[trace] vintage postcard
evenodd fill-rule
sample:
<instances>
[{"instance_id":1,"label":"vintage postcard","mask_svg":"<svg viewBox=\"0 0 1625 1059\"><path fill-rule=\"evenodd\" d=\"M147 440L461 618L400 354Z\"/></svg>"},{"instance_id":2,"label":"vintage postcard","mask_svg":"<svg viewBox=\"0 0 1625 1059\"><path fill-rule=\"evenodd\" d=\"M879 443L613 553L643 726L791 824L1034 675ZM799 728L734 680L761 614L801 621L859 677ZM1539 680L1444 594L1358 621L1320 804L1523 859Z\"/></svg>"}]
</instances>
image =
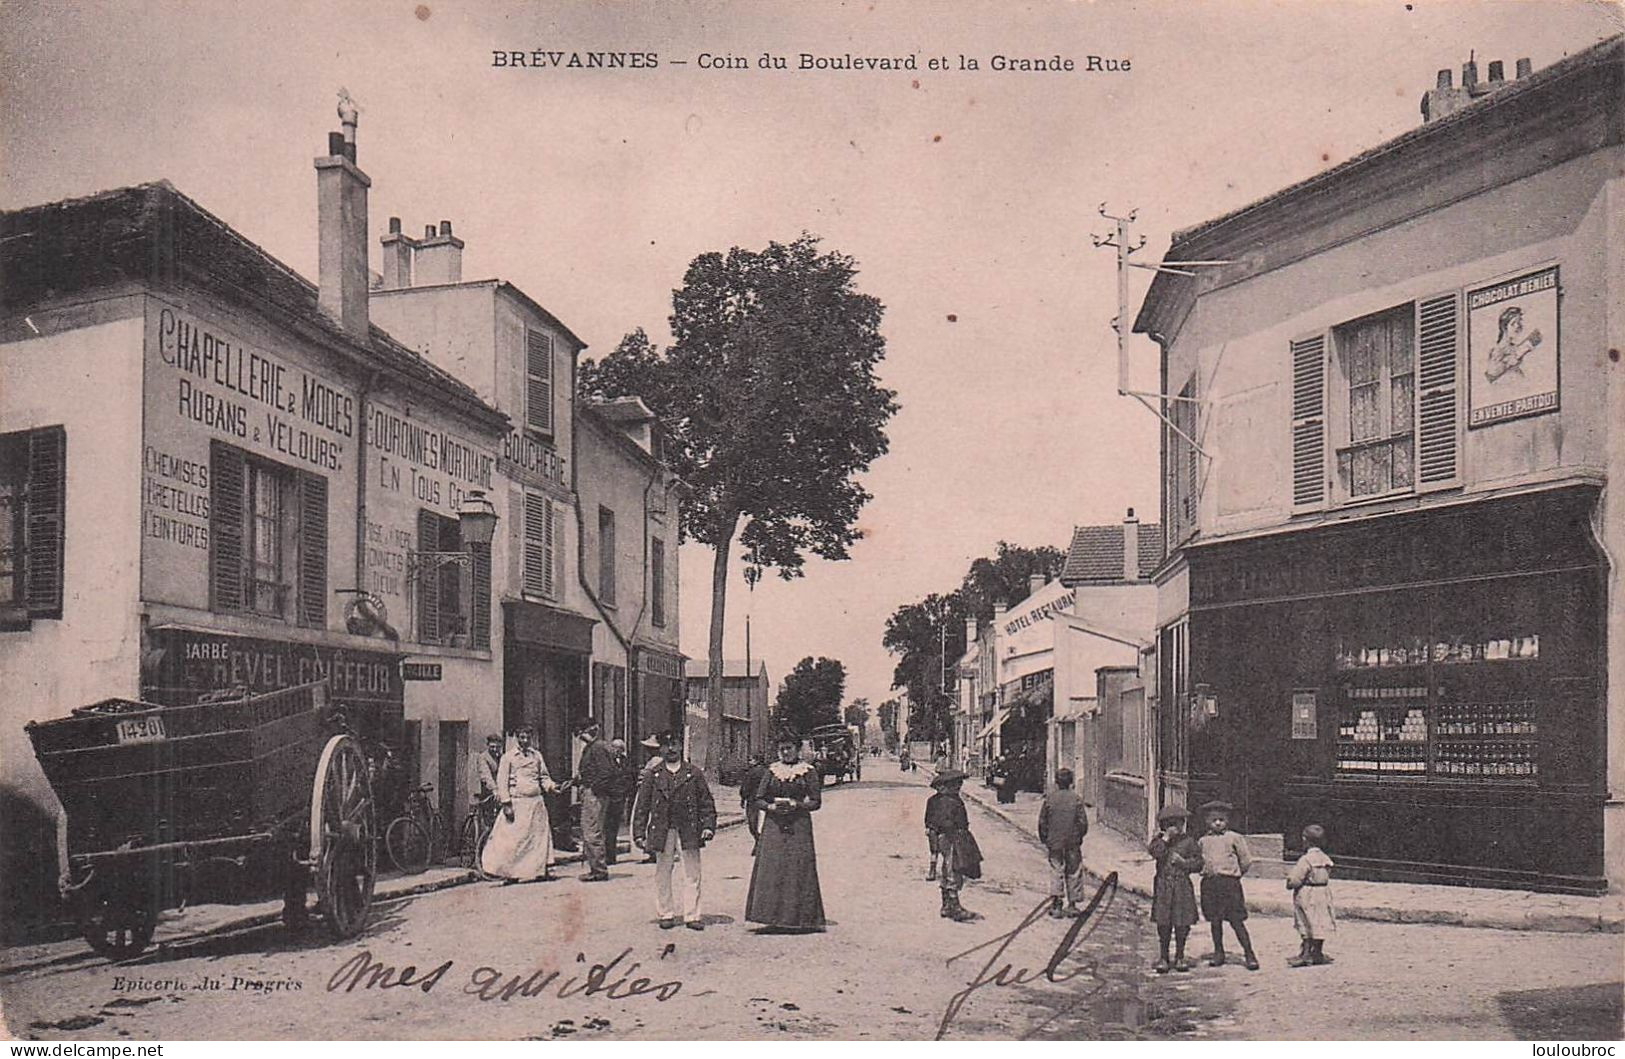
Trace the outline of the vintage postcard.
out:
<instances>
[{"instance_id":1,"label":"vintage postcard","mask_svg":"<svg viewBox=\"0 0 1625 1059\"><path fill-rule=\"evenodd\" d=\"M199 1041L1111 1041L1521 1041L1551 1056L1602 1055L1625 1035L1625 366L1625 8L1597 2L935 2L367 0L363 3L19 0L0 10L0 1027L13 1048Z\"/></svg>"}]
</instances>

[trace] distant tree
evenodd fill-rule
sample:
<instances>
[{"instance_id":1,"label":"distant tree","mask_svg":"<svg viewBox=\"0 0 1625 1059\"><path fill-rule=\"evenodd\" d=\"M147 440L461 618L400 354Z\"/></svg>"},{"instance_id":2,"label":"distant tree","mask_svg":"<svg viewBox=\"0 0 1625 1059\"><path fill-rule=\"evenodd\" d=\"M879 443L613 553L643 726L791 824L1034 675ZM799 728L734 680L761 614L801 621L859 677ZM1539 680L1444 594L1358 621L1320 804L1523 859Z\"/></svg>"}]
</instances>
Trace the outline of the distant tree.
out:
<instances>
[{"instance_id":1,"label":"distant tree","mask_svg":"<svg viewBox=\"0 0 1625 1059\"><path fill-rule=\"evenodd\" d=\"M1012 606L1027 597L1030 574L1042 574L1048 579L1058 578L1065 561L1065 552L1050 546L1030 548L1013 545L1001 540L997 543L995 556L975 559L961 581L960 592L964 596L965 608L980 624L990 621L997 604Z\"/></svg>"},{"instance_id":2,"label":"distant tree","mask_svg":"<svg viewBox=\"0 0 1625 1059\"><path fill-rule=\"evenodd\" d=\"M867 698L857 698L847 706L844 715L844 723L850 726L854 726L862 730L866 727L871 715Z\"/></svg>"},{"instance_id":3,"label":"distant tree","mask_svg":"<svg viewBox=\"0 0 1625 1059\"><path fill-rule=\"evenodd\" d=\"M798 733L804 733L820 725L841 723L840 703L844 695L845 677L844 666L840 661L822 657L815 659L809 656L802 659L785 678L779 690L775 715L781 725Z\"/></svg>"},{"instance_id":4,"label":"distant tree","mask_svg":"<svg viewBox=\"0 0 1625 1059\"><path fill-rule=\"evenodd\" d=\"M948 733L948 717L951 712L951 689L958 686L953 667L965 650L963 598L959 592L944 595L933 594L918 602L901 607L888 619L882 644L899 659L894 669L894 686L907 689L909 702L908 730L923 739L940 739Z\"/></svg>"},{"instance_id":5,"label":"distant tree","mask_svg":"<svg viewBox=\"0 0 1625 1059\"><path fill-rule=\"evenodd\" d=\"M884 306L856 289L857 262L838 252L820 252L818 237L805 234L790 243L702 254L693 260L673 297L672 346L660 351L640 330L630 333L602 363L585 362L580 371L579 391L593 398L641 395L661 421L667 462L692 490L682 509L681 533L713 550L707 768L715 769L722 744L722 672L724 619L732 548L738 539L749 583L770 567L786 580L801 576L806 555L845 560L849 546L862 536L855 519L870 495L854 478L889 448L884 426L898 408L894 392L879 385L875 371L886 349L879 327Z\"/></svg>"},{"instance_id":6,"label":"distant tree","mask_svg":"<svg viewBox=\"0 0 1625 1059\"><path fill-rule=\"evenodd\" d=\"M899 702L894 698L885 701L877 707L877 718L882 734L884 746L888 750L893 750L897 747L899 739L898 724Z\"/></svg>"}]
</instances>

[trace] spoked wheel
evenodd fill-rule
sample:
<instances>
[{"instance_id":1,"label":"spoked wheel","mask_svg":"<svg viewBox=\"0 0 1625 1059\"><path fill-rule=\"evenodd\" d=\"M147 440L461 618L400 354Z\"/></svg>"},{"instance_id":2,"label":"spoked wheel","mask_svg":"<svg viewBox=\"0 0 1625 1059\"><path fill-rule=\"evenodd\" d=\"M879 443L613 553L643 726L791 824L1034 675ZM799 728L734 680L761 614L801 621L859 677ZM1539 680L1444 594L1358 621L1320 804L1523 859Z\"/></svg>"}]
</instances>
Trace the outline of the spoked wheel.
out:
<instances>
[{"instance_id":1,"label":"spoked wheel","mask_svg":"<svg viewBox=\"0 0 1625 1059\"><path fill-rule=\"evenodd\" d=\"M157 911L150 904L129 891L118 889L81 895L78 913L79 925L83 936L95 952L113 962L136 958L150 944L157 918Z\"/></svg>"},{"instance_id":2,"label":"spoked wheel","mask_svg":"<svg viewBox=\"0 0 1625 1059\"><path fill-rule=\"evenodd\" d=\"M459 864L464 868L475 872L482 878L486 877L480 865L484 845L490 833L477 813L471 813L465 820L460 833L458 847Z\"/></svg>"},{"instance_id":3,"label":"spoked wheel","mask_svg":"<svg viewBox=\"0 0 1625 1059\"><path fill-rule=\"evenodd\" d=\"M311 815L311 855L320 910L332 935L343 940L354 936L364 928L376 880L377 857L373 799L366 760L354 738L345 734L332 737L323 751L314 780Z\"/></svg>"},{"instance_id":4,"label":"spoked wheel","mask_svg":"<svg viewBox=\"0 0 1625 1059\"><path fill-rule=\"evenodd\" d=\"M385 846L390 859L398 870L405 874L416 874L425 871L431 858L430 832L416 819L402 815L391 822L385 833Z\"/></svg>"}]
</instances>

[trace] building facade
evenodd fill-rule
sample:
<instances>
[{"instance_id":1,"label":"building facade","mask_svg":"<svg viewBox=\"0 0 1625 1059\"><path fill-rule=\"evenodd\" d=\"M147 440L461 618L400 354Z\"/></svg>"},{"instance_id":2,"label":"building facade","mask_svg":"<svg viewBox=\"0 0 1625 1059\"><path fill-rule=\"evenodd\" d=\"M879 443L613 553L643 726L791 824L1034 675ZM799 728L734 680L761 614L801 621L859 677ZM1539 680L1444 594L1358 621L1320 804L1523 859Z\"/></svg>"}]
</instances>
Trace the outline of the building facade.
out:
<instances>
[{"instance_id":1,"label":"building facade","mask_svg":"<svg viewBox=\"0 0 1625 1059\"><path fill-rule=\"evenodd\" d=\"M370 324L365 240L368 179L357 166L352 114L317 166L320 283L310 284L166 183L0 214L0 233L8 245L0 315L0 630L0 721L9 748L0 769L6 827L6 919L14 923L55 910L55 878L65 852L66 821L23 739L23 726L107 697L187 704L212 694L267 691L324 678L354 727L432 777L440 745L499 721L500 659L493 650L491 568L507 559L504 544L464 545L457 514L473 497L500 489L495 459L507 421L476 393ZM405 659L440 675L433 683L403 681ZM442 787L448 803L462 800L464 777L453 770Z\"/></svg>"},{"instance_id":2,"label":"building facade","mask_svg":"<svg viewBox=\"0 0 1625 1059\"><path fill-rule=\"evenodd\" d=\"M756 753L773 754L772 742L777 735L769 729L772 704L772 687L766 663L759 659L749 663L742 659L725 659L723 670L723 748L718 759L722 767L731 769L740 766ZM702 729L709 712L708 659L689 659L686 663L686 700L689 714Z\"/></svg>"},{"instance_id":3,"label":"building facade","mask_svg":"<svg viewBox=\"0 0 1625 1059\"><path fill-rule=\"evenodd\" d=\"M1610 484L1621 472L1625 393L1618 365L1624 300L1625 154L1621 146L1622 39L1618 38L1508 82L1496 62L1483 83L1470 62L1456 90L1446 70L1424 103L1425 124L1379 147L1239 211L1175 234L1169 259L1229 262L1194 276L1158 273L1135 324L1161 344L1165 402L1163 517L1171 557L1158 571L1158 798L1194 804L1218 795L1236 804L1241 830L1282 834L1289 853L1307 822L1327 825L1341 870L1376 878L1455 881L1589 893L1625 884L1619 792L1625 781L1625 622L1618 559L1625 551L1625 519Z\"/></svg>"}]
</instances>

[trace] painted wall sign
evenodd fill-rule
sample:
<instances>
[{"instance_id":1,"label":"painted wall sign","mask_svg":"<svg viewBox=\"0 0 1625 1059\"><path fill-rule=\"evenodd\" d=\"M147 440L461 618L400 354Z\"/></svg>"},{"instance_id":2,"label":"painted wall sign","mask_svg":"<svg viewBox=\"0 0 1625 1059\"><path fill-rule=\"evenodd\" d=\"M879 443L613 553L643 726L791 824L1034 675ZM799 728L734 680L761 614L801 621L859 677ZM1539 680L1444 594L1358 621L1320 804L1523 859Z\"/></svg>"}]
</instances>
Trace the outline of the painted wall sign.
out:
<instances>
[{"instance_id":1,"label":"painted wall sign","mask_svg":"<svg viewBox=\"0 0 1625 1059\"><path fill-rule=\"evenodd\" d=\"M404 681L442 681L442 665L438 663L402 662L401 674Z\"/></svg>"},{"instance_id":2,"label":"painted wall sign","mask_svg":"<svg viewBox=\"0 0 1625 1059\"><path fill-rule=\"evenodd\" d=\"M560 486L567 485L566 459L549 444L537 440L515 429L504 438L499 462L501 471L505 476L528 485L554 484Z\"/></svg>"},{"instance_id":3,"label":"painted wall sign","mask_svg":"<svg viewBox=\"0 0 1625 1059\"><path fill-rule=\"evenodd\" d=\"M1007 635L1013 636L1022 630L1042 621L1051 620L1056 614L1071 611L1075 598L1075 591L1069 589L1055 598L1031 609L1020 613L1005 623L1004 630Z\"/></svg>"},{"instance_id":4,"label":"painted wall sign","mask_svg":"<svg viewBox=\"0 0 1625 1059\"><path fill-rule=\"evenodd\" d=\"M1559 407L1558 267L1554 266L1509 281L1467 292L1468 329L1469 426L1475 428L1512 419L1554 411Z\"/></svg>"}]
</instances>

